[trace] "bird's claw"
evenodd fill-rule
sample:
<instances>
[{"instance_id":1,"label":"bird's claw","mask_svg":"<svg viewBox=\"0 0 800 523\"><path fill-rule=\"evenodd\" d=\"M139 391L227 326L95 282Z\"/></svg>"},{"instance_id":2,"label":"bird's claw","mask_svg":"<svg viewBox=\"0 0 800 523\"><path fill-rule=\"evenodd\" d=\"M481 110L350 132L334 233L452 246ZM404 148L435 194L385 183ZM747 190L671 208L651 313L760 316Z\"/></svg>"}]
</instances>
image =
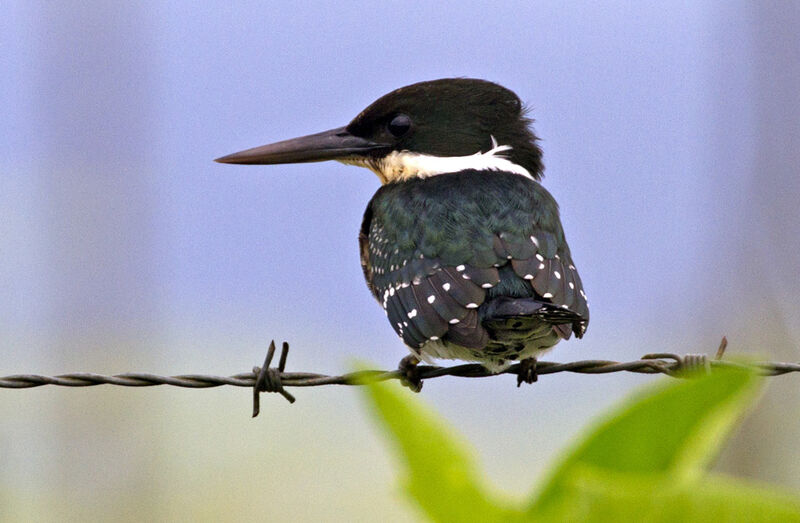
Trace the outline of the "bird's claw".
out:
<instances>
[{"instance_id":1,"label":"bird's claw","mask_svg":"<svg viewBox=\"0 0 800 523\"><path fill-rule=\"evenodd\" d=\"M420 361L415 355L410 354L401 360L398 366L401 375L400 377L400 381L402 385L407 387L414 392L420 392L422 388L423 384L419 374L417 366Z\"/></svg>"},{"instance_id":2,"label":"bird's claw","mask_svg":"<svg viewBox=\"0 0 800 523\"><path fill-rule=\"evenodd\" d=\"M533 357L521 360L519 364L519 371L517 377L517 387L520 387L522 383L532 384L538 380L537 367L537 359Z\"/></svg>"}]
</instances>

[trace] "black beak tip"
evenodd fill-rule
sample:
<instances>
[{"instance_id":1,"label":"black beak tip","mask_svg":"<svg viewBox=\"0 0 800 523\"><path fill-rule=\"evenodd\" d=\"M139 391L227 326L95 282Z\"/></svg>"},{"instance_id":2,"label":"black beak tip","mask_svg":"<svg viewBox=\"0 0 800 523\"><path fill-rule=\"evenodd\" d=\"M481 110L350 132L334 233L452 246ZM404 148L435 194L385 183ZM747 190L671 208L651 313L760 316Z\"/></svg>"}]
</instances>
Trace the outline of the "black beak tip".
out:
<instances>
[{"instance_id":1,"label":"black beak tip","mask_svg":"<svg viewBox=\"0 0 800 523\"><path fill-rule=\"evenodd\" d=\"M214 159L215 163L244 165L251 164L259 164L278 163L273 161L265 161L268 159L258 154L258 150L263 149L260 148L253 149L247 150L234 153Z\"/></svg>"},{"instance_id":2,"label":"black beak tip","mask_svg":"<svg viewBox=\"0 0 800 523\"><path fill-rule=\"evenodd\" d=\"M237 163L234 158L237 154L233 154L224 156L214 159L213 161L217 163L228 164L233 164Z\"/></svg>"}]
</instances>

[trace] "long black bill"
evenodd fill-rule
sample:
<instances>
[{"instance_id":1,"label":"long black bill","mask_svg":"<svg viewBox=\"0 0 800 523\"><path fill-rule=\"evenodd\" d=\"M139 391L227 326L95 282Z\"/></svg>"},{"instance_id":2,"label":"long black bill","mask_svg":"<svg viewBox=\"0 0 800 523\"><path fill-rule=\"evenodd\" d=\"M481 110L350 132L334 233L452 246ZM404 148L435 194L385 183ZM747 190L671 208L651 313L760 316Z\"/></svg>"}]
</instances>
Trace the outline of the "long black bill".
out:
<instances>
[{"instance_id":1,"label":"long black bill","mask_svg":"<svg viewBox=\"0 0 800 523\"><path fill-rule=\"evenodd\" d=\"M389 150L389 145L376 143L350 134L344 126L336 129L283 141L246 150L215 159L216 162L232 164L278 164L312 162L340 159L355 156L364 156Z\"/></svg>"}]
</instances>

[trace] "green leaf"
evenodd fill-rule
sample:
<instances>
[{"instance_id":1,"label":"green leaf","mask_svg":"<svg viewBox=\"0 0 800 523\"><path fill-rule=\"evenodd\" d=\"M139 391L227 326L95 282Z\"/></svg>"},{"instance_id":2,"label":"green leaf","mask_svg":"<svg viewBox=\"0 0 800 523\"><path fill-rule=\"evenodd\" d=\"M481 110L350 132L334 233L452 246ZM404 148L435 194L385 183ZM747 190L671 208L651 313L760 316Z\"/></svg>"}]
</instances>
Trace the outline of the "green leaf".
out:
<instances>
[{"instance_id":1,"label":"green leaf","mask_svg":"<svg viewBox=\"0 0 800 523\"><path fill-rule=\"evenodd\" d=\"M722 476L708 476L704 470L736 422L755 397L759 381L755 373L729 369L691 380L671 381L634 397L616 412L591 430L554 470L537 500L524 511L491 496L481 482L467 446L431 411L412 394L392 384L371 385L365 388L377 417L396 446L405 470L404 483L407 492L430 519L441 521L563 521L615 522L631 520L661 522L684 521L702 523L709 521L738 522L800 521L800 497L776 489L758 486Z\"/></svg>"},{"instance_id":2,"label":"green leaf","mask_svg":"<svg viewBox=\"0 0 800 523\"><path fill-rule=\"evenodd\" d=\"M536 514L535 521L562 521L613 522L634 520L651 523L670 523L675 521L704 523L709 522L800 522L800 498L773 488L759 487L722 476L710 476L694 484L677 485L667 481L656 481L616 474L606 472L604 476L592 478L585 476L564 486L564 495L558 501Z\"/></svg>"},{"instance_id":3,"label":"green leaf","mask_svg":"<svg viewBox=\"0 0 800 523\"><path fill-rule=\"evenodd\" d=\"M705 467L716 454L725 437L755 396L759 379L753 372L725 369L701 378L676 381L653 388L633 399L591 431L553 472L528 512L530 516L553 514L556 506L562 508L579 501L589 507L594 506L590 501L600 499L615 492L624 497L655 498L660 491L680 492L701 477ZM611 490L599 487L605 484L613 486Z\"/></svg>"},{"instance_id":4,"label":"green leaf","mask_svg":"<svg viewBox=\"0 0 800 523\"><path fill-rule=\"evenodd\" d=\"M398 456L405 466L404 488L430 519L437 521L505 521L518 518L520 513L490 496L480 481L469 450L452 429L441 422L440 418L410 392L395 384L379 383L364 387L374 412L399 451Z\"/></svg>"},{"instance_id":5,"label":"green leaf","mask_svg":"<svg viewBox=\"0 0 800 523\"><path fill-rule=\"evenodd\" d=\"M743 521L764 522L768 521L783 522L800 522L800 500L795 493L785 492L773 486L760 486L725 476L710 475L691 488L686 490L674 500L673 512L677 515L684 514L686 519L706 522L715 519L719 521Z\"/></svg>"}]
</instances>

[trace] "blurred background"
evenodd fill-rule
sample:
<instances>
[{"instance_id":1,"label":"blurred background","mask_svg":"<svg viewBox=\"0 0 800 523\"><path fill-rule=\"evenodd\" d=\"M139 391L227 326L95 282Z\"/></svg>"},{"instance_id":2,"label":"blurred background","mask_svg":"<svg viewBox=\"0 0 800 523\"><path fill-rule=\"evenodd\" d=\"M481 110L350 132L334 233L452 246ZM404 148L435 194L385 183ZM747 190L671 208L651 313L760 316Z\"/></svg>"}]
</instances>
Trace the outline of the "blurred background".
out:
<instances>
[{"instance_id":1,"label":"blurred background","mask_svg":"<svg viewBox=\"0 0 800 523\"><path fill-rule=\"evenodd\" d=\"M390 369L406 352L363 284L356 239L363 209L380 183L369 171L333 163L264 167L224 166L211 159L248 147L343 125L369 103L394 88L422 80L461 75L489 79L511 88L529 104L545 152L546 186L560 202L564 226L592 305L592 322L584 340L561 343L546 360L632 359L653 351L713 353L722 335L728 335L730 354L753 353L774 360L800 360L800 132L800 3L658 2L379 3L247 2L203 6L193 2L54 2L10 0L0 8L0 373L130 372L234 374L260 364L270 338L292 342L288 369L341 374L357 359ZM249 389L195 389L48 388L0 391L0 520L162 519L325 520L415 520L396 483L393 456L370 421L356 390L330 387L298 390L292 407L280 397L264 397L261 417L251 421ZM512 376L484 380L440 379L427 382L422 396L473 443L492 484L510 496L523 496L589 420L640 385L658 378L621 374L600 376L552 375L518 391ZM766 395L720 458L717 469L800 489L800 377L771 378Z\"/></svg>"}]
</instances>

